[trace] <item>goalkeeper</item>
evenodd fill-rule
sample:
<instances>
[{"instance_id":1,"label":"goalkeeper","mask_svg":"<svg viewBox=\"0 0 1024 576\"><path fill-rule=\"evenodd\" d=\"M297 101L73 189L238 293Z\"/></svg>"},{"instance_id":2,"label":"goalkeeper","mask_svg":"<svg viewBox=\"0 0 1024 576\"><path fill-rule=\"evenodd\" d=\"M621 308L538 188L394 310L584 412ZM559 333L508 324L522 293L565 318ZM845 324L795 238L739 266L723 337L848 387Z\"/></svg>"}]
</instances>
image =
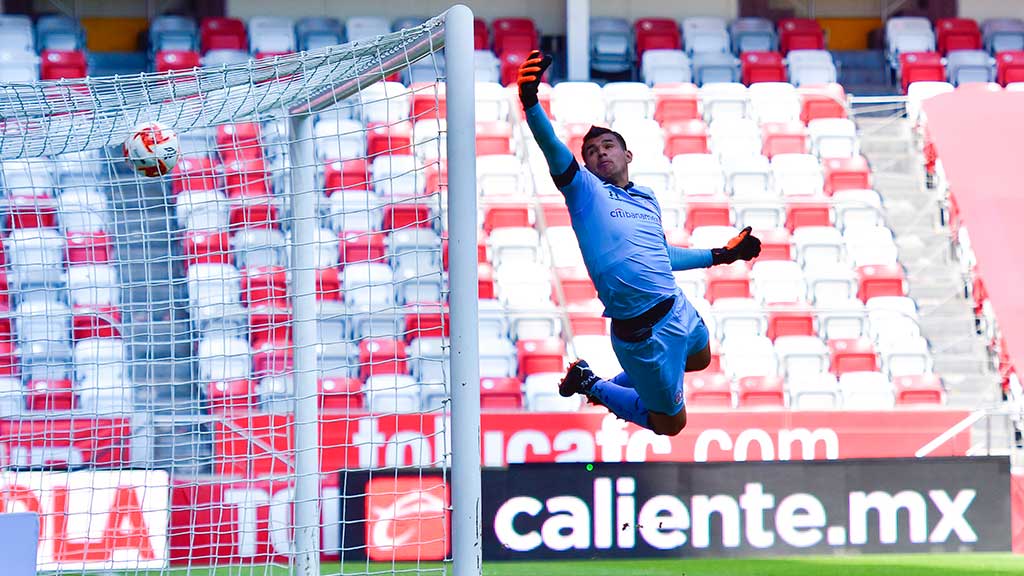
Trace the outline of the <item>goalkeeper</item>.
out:
<instances>
[{"instance_id":1,"label":"goalkeeper","mask_svg":"<svg viewBox=\"0 0 1024 576\"><path fill-rule=\"evenodd\" d=\"M568 148L557 138L536 96L542 75L550 63L551 57L535 50L519 68L518 89L528 124L547 161L552 178L564 196L587 269L611 323L611 345L624 372L608 380L597 377L582 358L572 363L558 387L562 397L583 394L592 402L602 404L619 417L662 435L677 435L686 425L683 385L683 372L702 370L711 363L709 333L702 319L676 285L672 271L701 268L755 258L760 252L760 241L746 228L722 248L709 250L687 249L668 246L661 223L660 207L651 189L633 185L628 176L628 165L633 157L621 135L606 128L592 127L584 138L582 148L584 166L580 166Z\"/></svg>"}]
</instances>

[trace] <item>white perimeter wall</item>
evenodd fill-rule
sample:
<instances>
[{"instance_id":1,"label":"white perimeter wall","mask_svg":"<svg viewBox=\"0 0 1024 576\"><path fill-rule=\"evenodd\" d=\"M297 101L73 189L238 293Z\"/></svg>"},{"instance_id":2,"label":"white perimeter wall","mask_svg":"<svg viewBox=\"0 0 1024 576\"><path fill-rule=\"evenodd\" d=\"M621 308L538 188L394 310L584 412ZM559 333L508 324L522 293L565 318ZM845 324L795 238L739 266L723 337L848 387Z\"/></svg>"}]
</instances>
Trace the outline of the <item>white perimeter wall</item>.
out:
<instances>
[{"instance_id":1,"label":"white perimeter wall","mask_svg":"<svg viewBox=\"0 0 1024 576\"><path fill-rule=\"evenodd\" d=\"M244 19L257 15L272 15L298 18L303 16L324 15L343 19L353 16L374 15L393 19L406 16L430 16L438 14L457 2L453 0L390 0L362 2L330 0L227 0L228 15ZM736 17L738 0L591 0L591 15L596 16L613 16L634 19L640 17L667 17L679 19L686 16L718 16L729 19ZM543 34L565 34L565 2L561 0L529 0L479 1L466 0L466 4L474 11L475 15L489 21L499 17L531 17L537 22Z\"/></svg>"}]
</instances>

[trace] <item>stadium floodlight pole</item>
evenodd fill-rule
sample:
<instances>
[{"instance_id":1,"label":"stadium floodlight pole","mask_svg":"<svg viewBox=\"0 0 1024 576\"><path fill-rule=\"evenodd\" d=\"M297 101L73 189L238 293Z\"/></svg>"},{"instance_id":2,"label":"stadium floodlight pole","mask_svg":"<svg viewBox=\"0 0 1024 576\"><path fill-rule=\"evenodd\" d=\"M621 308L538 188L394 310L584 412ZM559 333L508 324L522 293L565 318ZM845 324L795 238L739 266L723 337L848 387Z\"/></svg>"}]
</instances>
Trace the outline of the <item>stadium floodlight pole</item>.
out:
<instances>
[{"instance_id":1,"label":"stadium floodlight pole","mask_svg":"<svg viewBox=\"0 0 1024 576\"><path fill-rule=\"evenodd\" d=\"M476 253L477 226L473 14L467 6L455 5L446 12L445 40L447 118L448 198L450 335L451 340L450 361L452 440L452 552L454 576L481 576L482 554L480 448L480 410L478 316L478 285Z\"/></svg>"},{"instance_id":2,"label":"stadium floodlight pole","mask_svg":"<svg viewBox=\"0 0 1024 576\"><path fill-rule=\"evenodd\" d=\"M311 113L302 113L291 116L289 153L290 165L292 310L294 415L294 443L295 457L294 476L295 574L310 576L320 574L320 493L318 394L316 346L317 342L316 257L314 232L317 228L317 216L313 135Z\"/></svg>"}]
</instances>

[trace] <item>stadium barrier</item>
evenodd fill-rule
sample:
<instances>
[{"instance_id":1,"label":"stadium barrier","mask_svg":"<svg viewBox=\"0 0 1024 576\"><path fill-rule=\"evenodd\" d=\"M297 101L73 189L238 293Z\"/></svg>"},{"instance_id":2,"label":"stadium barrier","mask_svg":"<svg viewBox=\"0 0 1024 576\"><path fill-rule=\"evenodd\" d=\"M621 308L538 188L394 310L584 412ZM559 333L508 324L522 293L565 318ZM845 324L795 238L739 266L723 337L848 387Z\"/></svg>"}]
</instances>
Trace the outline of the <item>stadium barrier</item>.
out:
<instances>
[{"instance_id":1,"label":"stadium barrier","mask_svg":"<svg viewBox=\"0 0 1024 576\"><path fill-rule=\"evenodd\" d=\"M134 569L158 569L166 566L168 559L168 527L170 508L170 481L166 470L82 470L71 472L10 471L0 473L0 503L4 512L32 512L39 515L39 545L37 553L37 566L40 571L68 571Z\"/></svg>"},{"instance_id":2,"label":"stadium barrier","mask_svg":"<svg viewBox=\"0 0 1024 576\"><path fill-rule=\"evenodd\" d=\"M542 464L512 466L507 470L484 472L484 557L490 560L673 557L769 556L803 554L1010 551L1009 459L1005 457L690 464L672 463L574 465Z\"/></svg>"},{"instance_id":3,"label":"stadium barrier","mask_svg":"<svg viewBox=\"0 0 1024 576\"><path fill-rule=\"evenodd\" d=\"M924 410L920 411L776 412L694 412L690 425L677 437L658 436L602 412L564 413L555 418L543 413L484 413L481 417L481 448L484 467L531 462L710 461L795 460L909 457L969 415L963 410ZM451 451L442 444L451 437L437 432L445 429L443 418L414 415L380 416L323 417L319 428L322 441L320 464L323 473L355 468L429 466ZM290 471L290 418L284 415L256 414L217 422L214 426L214 470L218 475L247 478L281 475ZM970 429L963 429L930 452L929 456L964 456L970 446Z\"/></svg>"},{"instance_id":4,"label":"stadium barrier","mask_svg":"<svg viewBox=\"0 0 1024 576\"><path fill-rule=\"evenodd\" d=\"M1011 484L1010 489L1011 497L1012 519L1012 546L1013 552L1020 554L1024 554L1024 474L1016 473L1011 476Z\"/></svg>"}]
</instances>

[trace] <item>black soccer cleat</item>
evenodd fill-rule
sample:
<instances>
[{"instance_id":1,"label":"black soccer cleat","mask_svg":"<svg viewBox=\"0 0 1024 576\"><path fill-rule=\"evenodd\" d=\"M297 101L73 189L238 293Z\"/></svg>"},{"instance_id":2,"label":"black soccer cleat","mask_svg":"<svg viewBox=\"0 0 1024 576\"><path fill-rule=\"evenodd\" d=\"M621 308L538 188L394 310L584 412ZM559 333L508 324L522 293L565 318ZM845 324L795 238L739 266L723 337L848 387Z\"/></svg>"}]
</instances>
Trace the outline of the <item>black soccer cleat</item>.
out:
<instances>
[{"instance_id":1,"label":"black soccer cleat","mask_svg":"<svg viewBox=\"0 0 1024 576\"><path fill-rule=\"evenodd\" d=\"M600 378L593 373L585 360L580 359L572 363L569 367L565 376L559 383L559 394L563 397L570 397L576 394L584 394L589 396L590 388Z\"/></svg>"}]
</instances>

